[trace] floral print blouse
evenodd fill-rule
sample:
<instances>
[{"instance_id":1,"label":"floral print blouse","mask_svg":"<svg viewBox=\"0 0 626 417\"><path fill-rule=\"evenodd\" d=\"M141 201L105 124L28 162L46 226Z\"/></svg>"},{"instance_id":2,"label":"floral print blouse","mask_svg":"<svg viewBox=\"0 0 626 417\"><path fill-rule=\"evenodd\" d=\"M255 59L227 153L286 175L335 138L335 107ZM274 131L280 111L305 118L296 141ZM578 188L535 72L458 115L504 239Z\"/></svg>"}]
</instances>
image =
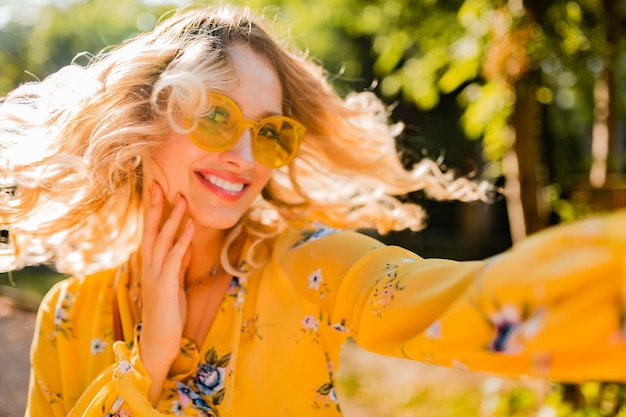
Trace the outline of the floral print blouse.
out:
<instances>
[{"instance_id":1,"label":"floral print blouse","mask_svg":"<svg viewBox=\"0 0 626 417\"><path fill-rule=\"evenodd\" d=\"M510 375L528 375L568 381L601 380L626 381L626 212L557 227L530 238L510 251L482 262L459 262L437 259L424 259L405 249L384 245L362 234L323 228L291 227L275 239L270 263L247 279L234 278L202 347L183 337L180 353L172 367L156 408L146 400L150 381L139 356L140 324L133 321L127 292L128 272L124 266L87 276L68 278L55 286L41 304L31 354L32 367L27 416L151 416L174 415L205 416L339 416L341 412L334 386L341 346L349 336L371 351L454 367ZM125 340L115 341L113 300L116 296ZM113 285L117 276L122 285Z\"/></svg>"}]
</instances>

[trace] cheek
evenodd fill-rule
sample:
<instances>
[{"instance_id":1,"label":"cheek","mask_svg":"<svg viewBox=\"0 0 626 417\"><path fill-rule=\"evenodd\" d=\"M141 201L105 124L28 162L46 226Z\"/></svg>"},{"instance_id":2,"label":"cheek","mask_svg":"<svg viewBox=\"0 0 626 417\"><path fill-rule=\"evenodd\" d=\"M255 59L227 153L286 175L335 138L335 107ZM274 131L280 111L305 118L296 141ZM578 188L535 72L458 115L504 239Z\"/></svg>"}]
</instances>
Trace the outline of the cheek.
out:
<instances>
[{"instance_id":1,"label":"cheek","mask_svg":"<svg viewBox=\"0 0 626 417\"><path fill-rule=\"evenodd\" d=\"M183 137L174 136L166 142L155 152L151 167L152 179L157 181L162 187L166 195L169 195L168 189L176 187L179 182L179 178L187 172L190 165L196 156L195 154L196 150L195 146L188 146L190 141Z\"/></svg>"},{"instance_id":2,"label":"cheek","mask_svg":"<svg viewBox=\"0 0 626 417\"><path fill-rule=\"evenodd\" d=\"M257 174L258 182L260 185L260 189L263 189L266 185L276 170L269 168L257 163L258 167L257 170Z\"/></svg>"}]
</instances>

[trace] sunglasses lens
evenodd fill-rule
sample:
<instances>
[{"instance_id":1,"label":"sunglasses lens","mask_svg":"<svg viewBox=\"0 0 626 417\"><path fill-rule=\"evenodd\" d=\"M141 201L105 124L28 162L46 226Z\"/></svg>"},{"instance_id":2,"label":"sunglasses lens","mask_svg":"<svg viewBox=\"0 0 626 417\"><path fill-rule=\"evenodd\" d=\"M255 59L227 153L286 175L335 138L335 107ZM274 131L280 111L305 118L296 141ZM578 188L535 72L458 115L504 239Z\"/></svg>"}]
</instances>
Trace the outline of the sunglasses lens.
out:
<instances>
[{"instance_id":1,"label":"sunglasses lens","mask_svg":"<svg viewBox=\"0 0 626 417\"><path fill-rule=\"evenodd\" d=\"M189 133L190 138L200 147L206 150L213 151L217 151L222 150L231 146L238 127L240 123L236 112L231 109L227 104L216 100L212 109L206 114L198 120L198 124L196 129Z\"/></svg>"},{"instance_id":2,"label":"sunglasses lens","mask_svg":"<svg viewBox=\"0 0 626 417\"><path fill-rule=\"evenodd\" d=\"M259 126L256 140L254 144L256 156L261 163L269 167L276 168L280 167L288 163L297 152L300 140L301 129L294 125L292 121L282 116L276 116L264 120L263 124Z\"/></svg>"},{"instance_id":3,"label":"sunglasses lens","mask_svg":"<svg viewBox=\"0 0 626 417\"><path fill-rule=\"evenodd\" d=\"M245 126L252 126L253 136L252 144L255 157L261 164L271 168L278 168L289 163L297 152L304 133L304 127L294 120L284 116L271 116L263 119L257 124L251 120L245 120L236 104L227 97L216 94L211 94L213 107L197 121L196 128L187 134L195 145L207 151L218 152L228 149L236 144ZM184 123L186 128L193 126L194 121L186 116Z\"/></svg>"}]
</instances>

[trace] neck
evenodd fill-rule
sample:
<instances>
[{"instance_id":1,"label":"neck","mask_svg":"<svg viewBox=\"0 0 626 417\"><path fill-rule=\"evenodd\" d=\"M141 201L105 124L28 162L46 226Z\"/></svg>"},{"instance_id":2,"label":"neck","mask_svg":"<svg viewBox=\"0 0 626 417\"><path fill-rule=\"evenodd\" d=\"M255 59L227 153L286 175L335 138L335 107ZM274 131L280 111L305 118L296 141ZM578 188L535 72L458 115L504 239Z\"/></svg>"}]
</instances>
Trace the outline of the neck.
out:
<instances>
[{"instance_id":1,"label":"neck","mask_svg":"<svg viewBox=\"0 0 626 417\"><path fill-rule=\"evenodd\" d=\"M225 238L229 230L206 229L196 226L195 233L191 243L191 256L186 275L186 283L190 284L210 273L217 266L221 266L220 258Z\"/></svg>"}]
</instances>

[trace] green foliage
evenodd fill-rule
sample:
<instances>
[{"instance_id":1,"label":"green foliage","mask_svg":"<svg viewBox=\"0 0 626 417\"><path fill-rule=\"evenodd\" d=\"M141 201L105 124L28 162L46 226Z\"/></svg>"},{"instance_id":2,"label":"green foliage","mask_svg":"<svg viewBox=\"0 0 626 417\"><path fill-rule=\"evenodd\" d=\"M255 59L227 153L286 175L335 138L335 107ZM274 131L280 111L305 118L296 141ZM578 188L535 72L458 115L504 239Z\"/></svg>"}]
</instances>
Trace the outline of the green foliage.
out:
<instances>
[{"instance_id":1,"label":"green foliage","mask_svg":"<svg viewBox=\"0 0 626 417\"><path fill-rule=\"evenodd\" d=\"M626 386L622 384L608 383L587 383L580 385L564 384L556 385L546 400L545 405L554 409L554 417L607 417L626 416L626 411L625 403L626 397Z\"/></svg>"},{"instance_id":2,"label":"green foliage","mask_svg":"<svg viewBox=\"0 0 626 417\"><path fill-rule=\"evenodd\" d=\"M26 67L26 61L23 51L28 49L27 35L28 31L27 28L13 22L9 22L5 27L0 29L0 62L3 63L0 70L0 95L13 88L18 82L23 80L23 72Z\"/></svg>"},{"instance_id":3,"label":"green foliage","mask_svg":"<svg viewBox=\"0 0 626 417\"><path fill-rule=\"evenodd\" d=\"M550 164L552 181L567 187L587 172L590 163L586 146L593 115L593 88L598 72L604 65L610 49L623 50L623 38L618 45L607 45L607 19L600 0L557 0L549 2L531 2L535 10L524 10L524 2L504 2L497 0L461 0L451 1L415 0L345 0L341 2L296 0L277 3L280 16L291 23L295 40L321 59L332 74L337 74L336 83L340 91L374 87L381 97L426 111L437 109L445 95L455 95L464 114L457 120L466 139L482 141L484 158L498 164L511 145L510 121L515 105L514 82L527 74L538 74L533 90L548 116L543 127L546 137L555 140L559 152L551 154ZM618 73L626 73L626 57L619 55L615 69ZM257 9L271 3L261 0L252 2ZM617 96L626 101L626 91L621 82L617 87L625 93Z\"/></svg>"},{"instance_id":4,"label":"green foliage","mask_svg":"<svg viewBox=\"0 0 626 417\"><path fill-rule=\"evenodd\" d=\"M459 96L459 102L465 111L461 117L461 122L469 139L483 139L483 151L489 161L500 161L511 143L505 139L510 138L508 120L511 115L515 98L506 83L500 80L492 80L484 83L474 82L465 87Z\"/></svg>"},{"instance_id":5,"label":"green foliage","mask_svg":"<svg viewBox=\"0 0 626 417\"><path fill-rule=\"evenodd\" d=\"M529 417L542 416L565 417L621 417L626 416L625 402L626 398L626 386L622 384L591 382L580 385L570 384L551 384L546 395L523 386L515 386L509 390L498 392L496 396L496 407L486 407L491 409L489 416ZM483 406L489 402L489 396L485 396L483 400Z\"/></svg>"},{"instance_id":6,"label":"green foliage","mask_svg":"<svg viewBox=\"0 0 626 417\"><path fill-rule=\"evenodd\" d=\"M85 64L90 56L112 45L116 45L126 38L140 32L152 29L158 17L172 7L148 7L139 0L91 0L82 2L66 2L64 8L51 3L41 6L33 17L27 15L19 19L13 20L0 29L0 59L7 64L0 69L0 96L5 94L20 83L42 78L62 67L72 63L79 54L78 64Z\"/></svg>"},{"instance_id":7,"label":"green foliage","mask_svg":"<svg viewBox=\"0 0 626 417\"><path fill-rule=\"evenodd\" d=\"M16 305L23 309L30 310L36 310L41 300L45 294L55 283L64 278L64 276L44 267L32 267L10 273L4 273L0 274L0 296L6 296L13 300Z\"/></svg>"},{"instance_id":8,"label":"green foliage","mask_svg":"<svg viewBox=\"0 0 626 417\"><path fill-rule=\"evenodd\" d=\"M482 140L486 160L499 162L510 145L509 121L514 109L515 97L506 73L515 63L503 56L497 74L485 75L486 53L495 49L503 36L493 31L498 27L505 33L528 30L529 36L520 41L529 61L529 70L539 71L541 78L536 90L537 99L545 106L550 115L545 129L555 138L561 151L550 162L554 167L554 182L561 183L587 171L584 146L593 114L593 86L597 71L603 67L610 48L606 40L606 20L599 0L561 0L533 3L538 10L524 11L522 2L504 2L497 0L344 0L338 3L330 0L302 0L280 1L258 0L234 0L235 4L246 5L256 10L264 10L269 20L277 20L281 34L291 33L292 40L323 61L340 92L373 88L390 103L398 100L405 105L412 104L423 111L437 109L444 95L455 95L464 114L457 120L467 140ZM83 2L72 2L62 8L50 5L41 8L34 21L27 24L12 22L0 34L0 58L10 63L0 70L0 94L31 77L25 70L40 78L68 63L80 52L94 53L139 31L150 29L156 18L173 6L150 7L140 1L91 0ZM618 55L617 71L626 72L626 57ZM617 96L626 100L626 92Z\"/></svg>"},{"instance_id":9,"label":"green foliage","mask_svg":"<svg viewBox=\"0 0 626 417\"><path fill-rule=\"evenodd\" d=\"M501 392L496 397L496 406L490 414L494 416L527 417L533 417L537 415L537 412L541 405L541 403L535 392L525 387L515 387L507 392Z\"/></svg>"}]
</instances>

